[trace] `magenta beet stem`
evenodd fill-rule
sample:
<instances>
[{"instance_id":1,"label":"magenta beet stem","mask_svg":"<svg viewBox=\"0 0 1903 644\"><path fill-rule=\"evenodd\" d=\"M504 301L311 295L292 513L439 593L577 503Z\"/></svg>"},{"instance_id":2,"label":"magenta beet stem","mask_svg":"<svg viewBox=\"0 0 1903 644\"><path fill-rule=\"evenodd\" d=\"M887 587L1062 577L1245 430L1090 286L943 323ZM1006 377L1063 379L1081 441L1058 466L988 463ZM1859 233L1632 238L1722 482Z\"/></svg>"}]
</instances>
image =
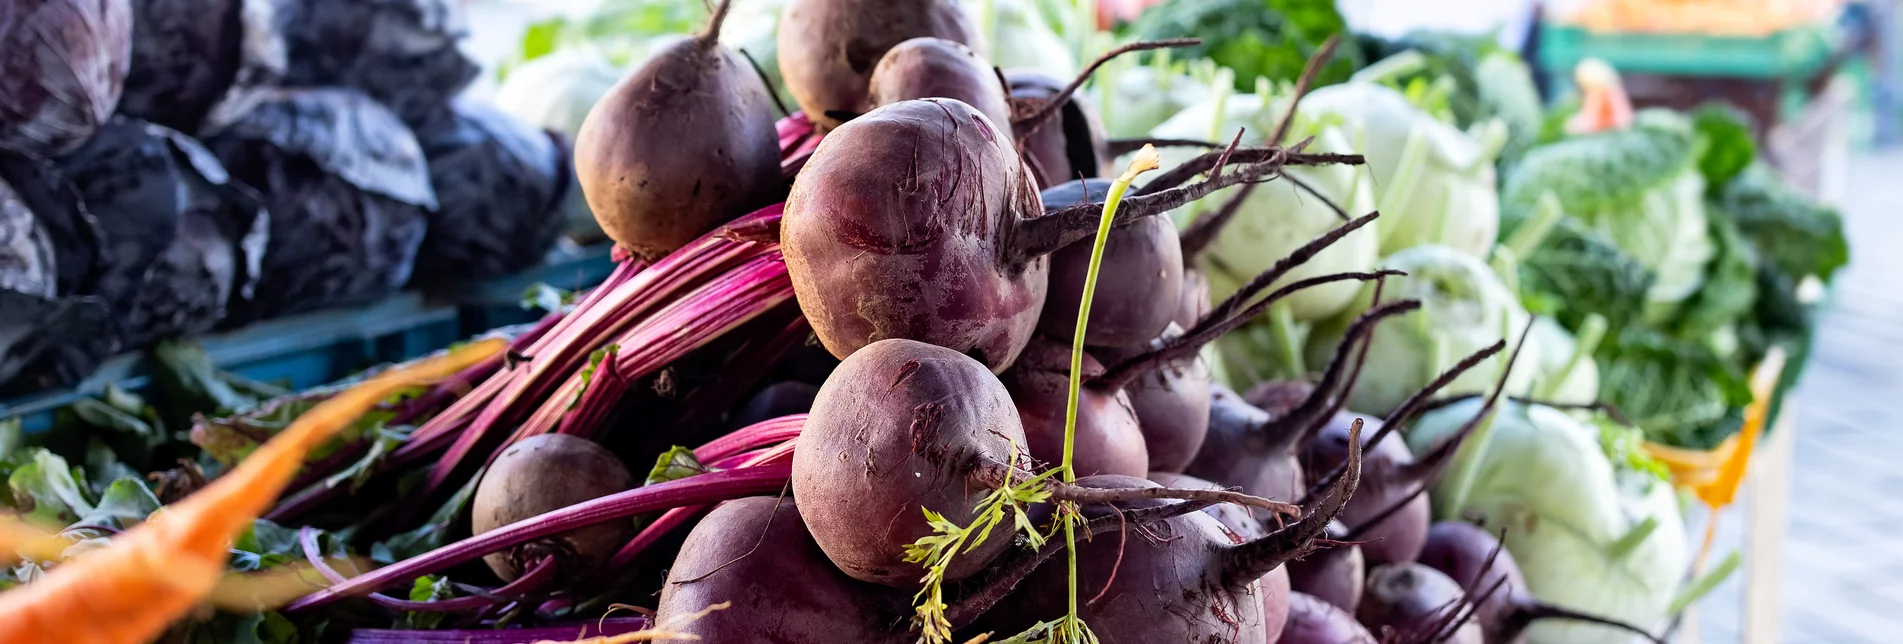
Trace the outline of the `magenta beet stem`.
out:
<instances>
[{"instance_id":1,"label":"magenta beet stem","mask_svg":"<svg viewBox=\"0 0 1903 644\"><path fill-rule=\"evenodd\" d=\"M425 631L380 629L358 629L351 631L345 644L529 644L537 642L577 642L599 637L609 637L645 630L650 625L645 617L616 617L588 621L571 625L532 628Z\"/></svg>"},{"instance_id":2,"label":"magenta beet stem","mask_svg":"<svg viewBox=\"0 0 1903 644\"><path fill-rule=\"evenodd\" d=\"M498 602L493 598L473 595L445 600L421 602L394 598L380 593L370 593L368 598L380 605L393 610L420 612L457 612L482 608ZM556 568L554 560L545 558L516 580L489 592L492 596L514 599L539 589L554 578ZM315 570L334 585L344 583L348 578L332 568L322 555L317 540L320 532L307 526L300 530L299 541L304 554Z\"/></svg>"},{"instance_id":3,"label":"magenta beet stem","mask_svg":"<svg viewBox=\"0 0 1903 644\"><path fill-rule=\"evenodd\" d=\"M736 454L794 439L800 434L808 414L795 414L767 420L748 426L711 441L695 451L695 459L702 463L709 463L725 459Z\"/></svg>"},{"instance_id":4,"label":"magenta beet stem","mask_svg":"<svg viewBox=\"0 0 1903 644\"><path fill-rule=\"evenodd\" d=\"M293 602L284 610L295 611L324 606L343 598L357 596L453 566L478 559L488 554L545 537L600 523L679 507L708 504L731 499L780 491L791 477L790 464L775 464L715 472L657 484L599 498L526 519L455 543L351 579Z\"/></svg>"}]
</instances>

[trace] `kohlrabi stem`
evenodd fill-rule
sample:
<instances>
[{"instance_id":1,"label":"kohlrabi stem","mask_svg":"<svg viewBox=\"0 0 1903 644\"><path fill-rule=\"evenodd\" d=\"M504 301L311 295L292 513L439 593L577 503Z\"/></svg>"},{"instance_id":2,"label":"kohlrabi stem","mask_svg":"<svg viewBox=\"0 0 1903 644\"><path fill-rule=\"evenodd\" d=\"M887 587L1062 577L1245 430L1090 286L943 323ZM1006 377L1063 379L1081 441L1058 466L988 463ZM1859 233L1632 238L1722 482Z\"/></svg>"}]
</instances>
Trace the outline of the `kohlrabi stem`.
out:
<instances>
[{"instance_id":1,"label":"kohlrabi stem","mask_svg":"<svg viewBox=\"0 0 1903 644\"><path fill-rule=\"evenodd\" d=\"M1537 319L1529 316L1528 322L1521 330L1513 350L1509 355L1495 386L1476 416L1442 444L1433 448L1420 461L1432 463L1426 478L1438 477L1441 468L1449 461L1449 455L1441 453L1458 444L1457 454L1451 457L1460 463L1452 474L1452 489L1446 505L1450 513L1457 513L1465 506L1465 502L1478 478L1480 467L1490 446L1490 439L1497 413L1497 403L1507 387L1513 370Z\"/></svg>"},{"instance_id":2,"label":"kohlrabi stem","mask_svg":"<svg viewBox=\"0 0 1903 644\"><path fill-rule=\"evenodd\" d=\"M1592 356L1603 339L1608 329L1608 320L1595 312L1585 318L1576 334L1574 350L1563 367L1550 376L1550 381L1543 384L1535 396L1548 399L1553 398L1579 365L1583 362L1592 360Z\"/></svg>"},{"instance_id":3,"label":"kohlrabi stem","mask_svg":"<svg viewBox=\"0 0 1903 644\"><path fill-rule=\"evenodd\" d=\"M1531 257L1564 216L1563 207L1551 191L1541 193L1534 211L1514 232L1503 244L1517 258Z\"/></svg>"},{"instance_id":4,"label":"kohlrabi stem","mask_svg":"<svg viewBox=\"0 0 1903 644\"><path fill-rule=\"evenodd\" d=\"M1419 187L1424 171L1430 144L1424 127L1417 124L1410 131L1399 156L1389 184L1382 187L1383 193L1377 201L1377 207L1381 210L1391 212L1407 212ZM1389 235L1398 232L1399 226L1383 232ZM1433 232L1431 226L1426 232Z\"/></svg>"},{"instance_id":5,"label":"kohlrabi stem","mask_svg":"<svg viewBox=\"0 0 1903 644\"><path fill-rule=\"evenodd\" d=\"M1659 526L1658 517L1648 517L1630 529L1606 549L1606 556L1613 562L1617 563L1621 562L1633 554L1656 530Z\"/></svg>"},{"instance_id":6,"label":"kohlrabi stem","mask_svg":"<svg viewBox=\"0 0 1903 644\"><path fill-rule=\"evenodd\" d=\"M1302 336L1306 332L1293 317L1292 305L1287 302L1277 302L1268 312L1269 328L1277 349L1285 357L1284 376L1293 379L1304 379L1307 373Z\"/></svg>"},{"instance_id":7,"label":"kohlrabi stem","mask_svg":"<svg viewBox=\"0 0 1903 644\"><path fill-rule=\"evenodd\" d=\"M1694 580L1672 600L1667 614L1677 615L1712 591L1739 568L1741 561L1739 553L1733 552L1710 571Z\"/></svg>"},{"instance_id":8,"label":"kohlrabi stem","mask_svg":"<svg viewBox=\"0 0 1903 644\"><path fill-rule=\"evenodd\" d=\"M1418 51L1411 49L1369 65L1353 75L1352 79L1357 82L1382 83L1425 69L1426 57Z\"/></svg>"}]
</instances>

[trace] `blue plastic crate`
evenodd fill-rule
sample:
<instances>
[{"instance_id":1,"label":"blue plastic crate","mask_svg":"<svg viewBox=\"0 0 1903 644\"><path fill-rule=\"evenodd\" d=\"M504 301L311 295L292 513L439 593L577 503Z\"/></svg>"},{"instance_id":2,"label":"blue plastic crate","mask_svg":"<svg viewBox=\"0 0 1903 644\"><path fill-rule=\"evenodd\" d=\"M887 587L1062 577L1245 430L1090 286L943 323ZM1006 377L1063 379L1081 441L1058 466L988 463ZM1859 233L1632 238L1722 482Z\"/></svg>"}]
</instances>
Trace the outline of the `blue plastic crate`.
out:
<instances>
[{"instance_id":1,"label":"blue plastic crate","mask_svg":"<svg viewBox=\"0 0 1903 644\"><path fill-rule=\"evenodd\" d=\"M608 247L602 246L557 254L543 267L513 276L473 283L464 288L428 293L406 292L370 305L326 310L260 322L238 330L205 336L197 339L218 368L252 379L303 389L334 382L372 366L418 358L490 329L533 321L544 313L521 308L521 294L537 281L575 291L601 283L614 270ZM86 397L99 395L111 384L138 393L150 385L144 351L114 357L76 387L0 401L0 418L21 417L25 432L47 431L54 425L54 411Z\"/></svg>"}]
</instances>

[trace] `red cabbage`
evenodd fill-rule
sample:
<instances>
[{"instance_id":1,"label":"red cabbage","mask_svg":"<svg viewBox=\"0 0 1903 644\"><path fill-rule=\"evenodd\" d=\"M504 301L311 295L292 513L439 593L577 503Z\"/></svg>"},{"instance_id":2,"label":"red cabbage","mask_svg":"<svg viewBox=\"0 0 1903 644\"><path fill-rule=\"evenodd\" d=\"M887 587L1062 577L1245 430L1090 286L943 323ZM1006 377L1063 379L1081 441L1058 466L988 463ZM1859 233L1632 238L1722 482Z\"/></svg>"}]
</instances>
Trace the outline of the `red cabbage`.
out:
<instances>
[{"instance_id":1,"label":"red cabbage","mask_svg":"<svg viewBox=\"0 0 1903 644\"><path fill-rule=\"evenodd\" d=\"M270 91L251 111L205 142L239 181L263 193L271 232L256 297L246 306L236 302L226 321L233 324L339 304L368 301L391 294L406 283L425 233L427 212L437 206L423 154L412 133L391 113L355 90L328 88Z\"/></svg>"},{"instance_id":2,"label":"red cabbage","mask_svg":"<svg viewBox=\"0 0 1903 644\"><path fill-rule=\"evenodd\" d=\"M480 67L461 52L457 43L467 32L460 0L276 0L276 23L285 37L289 65L285 83L290 86L343 86L358 89L391 109L408 124L417 125L444 106L479 74Z\"/></svg>"},{"instance_id":3,"label":"red cabbage","mask_svg":"<svg viewBox=\"0 0 1903 644\"><path fill-rule=\"evenodd\" d=\"M39 160L0 154L0 391L8 395L51 387L72 385L91 372L118 348L106 303L95 297L72 295L92 277L94 261L100 247L97 226L70 188L49 180L58 177L52 166Z\"/></svg>"},{"instance_id":4,"label":"red cabbage","mask_svg":"<svg viewBox=\"0 0 1903 644\"><path fill-rule=\"evenodd\" d=\"M223 165L196 141L168 128L123 116L114 118L84 146L62 161L62 169L83 197L87 210L97 213L105 242L102 273L87 292L103 297L113 308L126 348L143 347L160 338L210 331L224 316L229 302L249 300L253 293L266 240L268 221L256 196L230 182Z\"/></svg>"},{"instance_id":5,"label":"red cabbage","mask_svg":"<svg viewBox=\"0 0 1903 644\"><path fill-rule=\"evenodd\" d=\"M274 85L285 75L285 44L272 22L273 6L269 0L133 0L132 60L118 111L192 134L213 130L240 115L256 99L256 89Z\"/></svg>"},{"instance_id":6,"label":"red cabbage","mask_svg":"<svg viewBox=\"0 0 1903 644\"><path fill-rule=\"evenodd\" d=\"M118 102L130 60L132 12L127 0L10 0L0 5L0 149L53 157L77 148L109 118Z\"/></svg>"},{"instance_id":7,"label":"red cabbage","mask_svg":"<svg viewBox=\"0 0 1903 644\"><path fill-rule=\"evenodd\" d=\"M557 134L530 127L485 104L459 101L417 130L440 206L433 216L416 264L417 281L442 282L494 277L523 270L541 263L567 224L562 209L573 182L570 150Z\"/></svg>"}]
</instances>

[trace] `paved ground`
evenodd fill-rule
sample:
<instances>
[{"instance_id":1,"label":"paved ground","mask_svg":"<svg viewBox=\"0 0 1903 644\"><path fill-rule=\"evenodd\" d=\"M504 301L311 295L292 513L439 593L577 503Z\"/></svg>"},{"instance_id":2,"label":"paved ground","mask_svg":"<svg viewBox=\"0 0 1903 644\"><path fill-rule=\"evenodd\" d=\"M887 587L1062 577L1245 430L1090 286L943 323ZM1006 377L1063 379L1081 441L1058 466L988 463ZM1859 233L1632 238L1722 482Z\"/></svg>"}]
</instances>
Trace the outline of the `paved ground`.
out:
<instances>
[{"instance_id":1,"label":"paved ground","mask_svg":"<svg viewBox=\"0 0 1903 644\"><path fill-rule=\"evenodd\" d=\"M1903 254L1895 250L1903 240L1903 219L1896 214L1903 201L1903 152L1859 156L1851 162L1845 212L1854 262L1839 278L1832 307L1823 321L1813 359L1798 389L1790 524L1784 556L1782 642L1805 643L1903 642L1903 529L1903 433L1894 432L1896 412L1903 409L1903 294L1896 277L1903 274ZM1733 580L1706 604L1700 624L1704 643L1723 644L1738 642L1740 582ZM1721 542L1735 548L1741 541L1742 515L1733 511L1721 519Z\"/></svg>"}]
</instances>

